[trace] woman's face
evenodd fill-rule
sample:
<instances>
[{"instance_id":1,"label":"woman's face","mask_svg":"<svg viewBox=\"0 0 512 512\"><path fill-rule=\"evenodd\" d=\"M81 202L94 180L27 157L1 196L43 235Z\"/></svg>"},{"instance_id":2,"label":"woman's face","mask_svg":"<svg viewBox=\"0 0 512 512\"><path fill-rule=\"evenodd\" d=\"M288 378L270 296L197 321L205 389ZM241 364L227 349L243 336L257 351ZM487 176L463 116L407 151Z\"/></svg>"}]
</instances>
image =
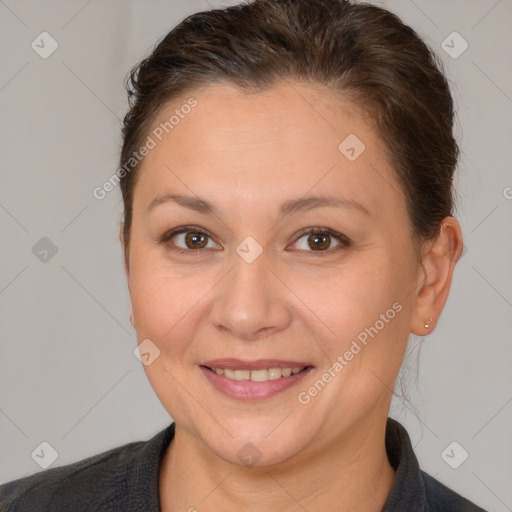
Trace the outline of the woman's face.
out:
<instances>
[{"instance_id":1,"label":"woman's face","mask_svg":"<svg viewBox=\"0 0 512 512\"><path fill-rule=\"evenodd\" d=\"M240 465L251 458L263 466L309 456L359 428L359 433L387 418L391 394L410 333L420 267L415 256L404 195L386 158L385 148L366 117L323 87L284 82L263 93L249 94L219 83L177 101L162 113L155 127L175 114L172 127L149 134L156 144L144 159L134 194L128 278L138 340L146 354L144 369L159 399L173 419L208 452ZM248 372L252 369L305 367L305 371L287 376L289 370ZM205 366L247 371L215 373ZM197 102L192 108L182 107L192 95Z\"/></svg>"}]
</instances>

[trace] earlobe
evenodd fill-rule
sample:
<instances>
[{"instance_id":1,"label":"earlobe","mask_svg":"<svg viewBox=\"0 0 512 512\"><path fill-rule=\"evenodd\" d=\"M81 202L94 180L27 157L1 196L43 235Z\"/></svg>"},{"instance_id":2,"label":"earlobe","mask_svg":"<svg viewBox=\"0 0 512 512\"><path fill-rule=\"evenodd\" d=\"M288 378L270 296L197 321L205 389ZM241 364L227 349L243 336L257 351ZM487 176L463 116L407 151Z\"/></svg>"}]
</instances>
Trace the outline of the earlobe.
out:
<instances>
[{"instance_id":1,"label":"earlobe","mask_svg":"<svg viewBox=\"0 0 512 512\"><path fill-rule=\"evenodd\" d=\"M426 251L423 256L419 275L416 300L410 331L419 336L425 336L433 331L446 302L449 292L455 266L462 252L463 242L462 233L458 221L452 217L446 217L442 223L439 234L436 240L428 243Z\"/></svg>"}]
</instances>

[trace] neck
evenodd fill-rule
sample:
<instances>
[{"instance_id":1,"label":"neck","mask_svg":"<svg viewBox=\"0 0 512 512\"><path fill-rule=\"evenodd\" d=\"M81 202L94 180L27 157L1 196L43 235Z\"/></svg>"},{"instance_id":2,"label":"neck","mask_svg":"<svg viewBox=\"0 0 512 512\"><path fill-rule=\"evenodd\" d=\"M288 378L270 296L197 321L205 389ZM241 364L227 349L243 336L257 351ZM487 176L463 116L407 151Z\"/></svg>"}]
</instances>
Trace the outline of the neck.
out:
<instances>
[{"instance_id":1,"label":"neck","mask_svg":"<svg viewBox=\"0 0 512 512\"><path fill-rule=\"evenodd\" d=\"M392 487L395 473L388 460L385 447L385 420L378 423L373 418L364 425L359 424L332 441L326 447L309 456L290 459L283 464L263 467L246 467L232 464L216 456L198 438L176 425L175 436L164 456L160 472L160 499L162 512L187 511L250 510L256 512L277 510L285 512L298 510L301 506L306 510L323 510L380 512Z\"/></svg>"}]
</instances>

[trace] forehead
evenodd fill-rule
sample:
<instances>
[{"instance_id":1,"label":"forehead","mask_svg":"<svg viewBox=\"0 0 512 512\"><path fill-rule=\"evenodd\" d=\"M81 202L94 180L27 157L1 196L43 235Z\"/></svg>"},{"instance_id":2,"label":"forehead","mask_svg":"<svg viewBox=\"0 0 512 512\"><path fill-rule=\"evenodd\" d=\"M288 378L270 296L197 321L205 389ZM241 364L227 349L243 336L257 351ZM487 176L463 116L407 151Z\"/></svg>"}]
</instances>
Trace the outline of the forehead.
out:
<instances>
[{"instance_id":1,"label":"forehead","mask_svg":"<svg viewBox=\"0 0 512 512\"><path fill-rule=\"evenodd\" d=\"M388 184L396 179L386 159L386 148L374 130L372 123L354 103L323 86L291 82L282 82L269 89L259 92L247 92L227 84L211 84L203 90L196 90L173 102L161 111L152 128L152 134L160 127L161 141L153 135L156 145L144 159L137 188L142 189L135 196L143 197L145 203L167 186L204 196L216 187L244 199L266 196L285 197L287 192L302 195L314 187L314 192L332 192L338 190L355 198L365 196L372 202L378 204L390 199L396 202L396 190ZM183 108L191 98L196 102L194 108ZM175 123L170 128L169 121L173 115ZM388 190L383 190L386 181Z\"/></svg>"},{"instance_id":2,"label":"forehead","mask_svg":"<svg viewBox=\"0 0 512 512\"><path fill-rule=\"evenodd\" d=\"M194 143L189 138L191 131L195 132L200 143L197 147L198 152L211 152L218 148L239 150L257 146L278 147L283 151L292 146L295 151L299 150L297 144L305 144L326 151L337 148L336 142L349 128L358 131L362 137L368 138L370 126L359 112L354 102L348 101L324 86L287 81L278 83L271 88L258 92L251 92L237 88L228 84L213 84L192 94L198 105L171 131L175 141ZM180 105L185 105L186 99L182 98L163 110L157 121L160 125L174 110L180 110Z\"/></svg>"}]
</instances>

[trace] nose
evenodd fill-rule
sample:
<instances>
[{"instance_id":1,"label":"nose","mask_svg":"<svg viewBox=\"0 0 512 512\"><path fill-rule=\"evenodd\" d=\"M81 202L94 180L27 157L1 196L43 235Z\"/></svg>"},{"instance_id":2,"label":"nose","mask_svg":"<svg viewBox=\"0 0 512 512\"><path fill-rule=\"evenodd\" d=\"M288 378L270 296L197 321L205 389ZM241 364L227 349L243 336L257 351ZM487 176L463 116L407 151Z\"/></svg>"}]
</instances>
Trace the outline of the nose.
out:
<instances>
[{"instance_id":1,"label":"nose","mask_svg":"<svg viewBox=\"0 0 512 512\"><path fill-rule=\"evenodd\" d=\"M271 267L264 251L255 261L249 263L237 255L234 259L234 266L215 289L214 303L211 310L211 320L216 328L226 332L222 334L230 333L233 338L251 341L285 329L290 323L292 316L287 298L292 295L290 291L278 276L278 272Z\"/></svg>"}]
</instances>

